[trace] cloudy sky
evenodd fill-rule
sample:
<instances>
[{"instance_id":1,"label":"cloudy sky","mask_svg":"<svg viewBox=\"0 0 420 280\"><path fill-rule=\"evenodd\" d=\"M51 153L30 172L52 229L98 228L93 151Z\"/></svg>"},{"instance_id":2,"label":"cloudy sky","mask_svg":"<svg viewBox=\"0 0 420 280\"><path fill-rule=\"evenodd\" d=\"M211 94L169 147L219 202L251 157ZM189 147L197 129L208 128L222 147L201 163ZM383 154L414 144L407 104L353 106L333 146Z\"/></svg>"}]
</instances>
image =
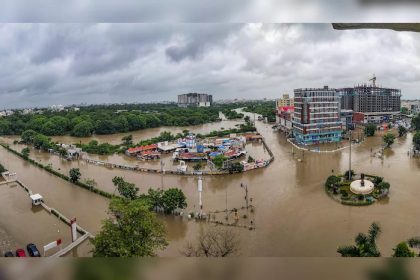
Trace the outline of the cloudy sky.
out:
<instances>
[{"instance_id":1,"label":"cloudy sky","mask_svg":"<svg viewBox=\"0 0 420 280\"><path fill-rule=\"evenodd\" d=\"M337 31L329 24L236 24L228 23L208 24L204 23L114 24L74 24L55 23L51 24L0 24L0 108L6 108L87 103L175 101L177 94L189 92L205 92L213 94L215 99L238 98L275 98L284 93L292 93L294 88L329 85L333 87L350 86L367 81L375 73L379 84L402 89L404 98L420 98L420 33L385 30L359 30Z\"/></svg>"}]
</instances>

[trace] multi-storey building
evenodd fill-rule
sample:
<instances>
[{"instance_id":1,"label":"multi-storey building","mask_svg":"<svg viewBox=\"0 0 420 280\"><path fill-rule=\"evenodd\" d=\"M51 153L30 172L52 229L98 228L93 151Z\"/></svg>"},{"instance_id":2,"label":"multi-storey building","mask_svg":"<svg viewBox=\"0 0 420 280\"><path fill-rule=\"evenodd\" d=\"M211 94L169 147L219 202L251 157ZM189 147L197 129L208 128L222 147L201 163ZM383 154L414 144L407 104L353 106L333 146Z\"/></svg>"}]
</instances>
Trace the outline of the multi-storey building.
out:
<instances>
[{"instance_id":1,"label":"multi-storey building","mask_svg":"<svg viewBox=\"0 0 420 280\"><path fill-rule=\"evenodd\" d=\"M340 117L340 98L338 92L334 89L329 89L327 85L323 88L316 88L294 89L294 104L293 127L293 135L297 143L308 145L320 143L336 142L341 141L342 133L342 125Z\"/></svg>"},{"instance_id":2,"label":"multi-storey building","mask_svg":"<svg viewBox=\"0 0 420 280\"><path fill-rule=\"evenodd\" d=\"M379 123L384 121L388 121L394 118L395 116L400 114L401 106L401 90L397 89L379 87L374 84L370 85L365 84L356 86L353 88L344 88L338 90L341 97L341 109L350 109L354 111L364 123Z\"/></svg>"},{"instance_id":3,"label":"multi-storey building","mask_svg":"<svg viewBox=\"0 0 420 280\"><path fill-rule=\"evenodd\" d=\"M189 94L184 94L178 95L178 106L181 107L208 107L212 105L213 101L212 95L199 93L187 93Z\"/></svg>"},{"instance_id":4,"label":"multi-storey building","mask_svg":"<svg viewBox=\"0 0 420 280\"><path fill-rule=\"evenodd\" d=\"M289 94L283 94L282 98L278 99L277 100L277 108L288 107L293 106L294 104L294 99L292 98L290 98Z\"/></svg>"}]
</instances>

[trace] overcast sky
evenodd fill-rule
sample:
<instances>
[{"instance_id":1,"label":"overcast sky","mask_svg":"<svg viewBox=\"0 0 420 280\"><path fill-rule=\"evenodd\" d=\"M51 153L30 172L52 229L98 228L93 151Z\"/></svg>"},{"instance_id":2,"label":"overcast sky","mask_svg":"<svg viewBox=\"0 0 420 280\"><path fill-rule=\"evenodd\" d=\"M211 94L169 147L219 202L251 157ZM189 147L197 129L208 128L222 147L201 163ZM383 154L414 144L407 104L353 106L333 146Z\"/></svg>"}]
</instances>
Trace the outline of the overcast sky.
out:
<instances>
[{"instance_id":1,"label":"overcast sky","mask_svg":"<svg viewBox=\"0 0 420 280\"><path fill-rule=\"evenodd\" d=\"M319 87L326 85L333 87L351 86L365 82L375 73L380 85L402 89L404 98L418 98L420 86L420 33L385 30L359 30L335 31L330 24L173 24L0 24L0 108L43 106L58 104L129 102L175 101L177 94L189 92L206 92L214 95L214 99L239 98L278 98L283 93L292 93L295 87Z\"/></svg>"}]
</instances>

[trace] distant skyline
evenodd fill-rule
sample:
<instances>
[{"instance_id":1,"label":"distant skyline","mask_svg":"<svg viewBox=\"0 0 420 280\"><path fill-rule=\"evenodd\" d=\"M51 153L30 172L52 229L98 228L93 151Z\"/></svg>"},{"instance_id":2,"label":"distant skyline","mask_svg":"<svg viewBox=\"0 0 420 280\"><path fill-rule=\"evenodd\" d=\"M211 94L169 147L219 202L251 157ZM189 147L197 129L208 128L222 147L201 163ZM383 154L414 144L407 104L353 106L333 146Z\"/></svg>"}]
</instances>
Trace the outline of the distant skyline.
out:
<instances>
[{"instance_id":1,"label":"distant skyline","mask_svg":"<svg viewBox=\"0 0 420 280\"><path fill-rule=\"evenodd\" d=\"M404 99L417 99L420 86L420 33L385 30L352 30L342 31L334 30L330 24L172 24L157 24L0 24L0 99L0 108L46 107L59 104L67 105L85 103L89 104L176 101L178 93L199 92L212 94L215 100L242 98L252 99L279 98L284 93L292 94L294 88L307 87L348 87L368 82L375 73L378 86L401 88Z\"/></svg>"}]
</instances>

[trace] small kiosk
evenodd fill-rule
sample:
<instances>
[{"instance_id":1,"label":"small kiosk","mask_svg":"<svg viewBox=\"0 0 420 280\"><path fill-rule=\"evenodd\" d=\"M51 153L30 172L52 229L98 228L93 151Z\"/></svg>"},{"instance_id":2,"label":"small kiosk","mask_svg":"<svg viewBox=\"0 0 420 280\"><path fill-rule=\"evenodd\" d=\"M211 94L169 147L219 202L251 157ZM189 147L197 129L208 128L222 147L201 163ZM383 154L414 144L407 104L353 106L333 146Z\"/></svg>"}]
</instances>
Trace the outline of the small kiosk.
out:
<instances>
[{"instance_id":1,"label":"small kiosk","mask_svg":"<svg viewBox=\"0 0 420 280\"><path fill-rule=\"evenodd\" d=\"M41 205L41 204L43 201L43 197L39 194L34 194L30 196L32 202L32 206L36 206Z\"/></svg>"}]
</instances>

